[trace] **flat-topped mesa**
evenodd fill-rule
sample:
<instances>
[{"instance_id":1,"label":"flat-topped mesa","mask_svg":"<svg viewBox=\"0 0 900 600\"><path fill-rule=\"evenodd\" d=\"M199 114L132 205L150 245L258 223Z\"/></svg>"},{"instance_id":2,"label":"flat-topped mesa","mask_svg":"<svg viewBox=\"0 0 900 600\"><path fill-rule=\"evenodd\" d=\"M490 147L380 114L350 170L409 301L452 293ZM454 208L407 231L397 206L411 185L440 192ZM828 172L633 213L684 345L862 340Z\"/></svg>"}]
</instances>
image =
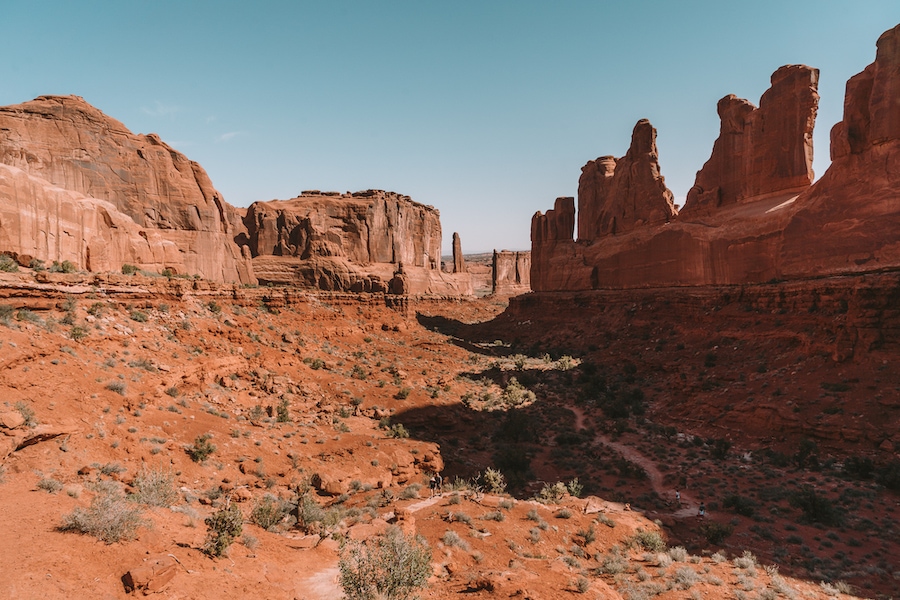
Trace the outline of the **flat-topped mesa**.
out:
<instances>
[{"instance_id":1,"label":"flat-topped mesa","mask_svg":"<svg viewBox=\"0 0 900 600\"><path fill-rule=\"evenodd\" d=\"M76 96L42 96L29 102L0 108L0 162L55 187L80 194L89 203L75 210L86 210L85 218L103 228L114 227L109 219L87 215L99 205L89 200L105 201L136 224L134 231L153 230L158 236L175 244L180 252L160 263L158 252L149 263L138 262L138 266L153 269L167 268L217 281L254 283L253 277L239 247L233 242L237 211L222 199L202 167L163 142L157 135L135 135L122 124ZM113 236L120 240L115 248L101 245L111 239L110 234L95 227L78 229L79 243L67 245L68 251L50 241L45 243L22 234L34 229L40 237L49 228L63 224L50 214L46 225L32 218L25 223L25 211L41 210L52 191L29 196L0 196L0 209L13 217L4 221L0 239L7 239L0 251L29 255L42 260L68 260L85 269L99 264L117 269L116 262L150 256L145 253L128 251L128 244L121 243L121 232ZM103 261L91 260L85 252L90 248L105 254ZM24 183L24 179L10 176L7 188ZM25 240L21 249L11 240ZM33 190L40 186L28 183Z\"/></svg>"},{"instance_id":2,"label":"flat-topped mesa","mask_svg":"<svg viewBox=\"0 0 900 600\"><path fill-rule=\"evenodd\" d=\"M520 252L504 250L500 251L494 250L492 262L492 294L500 296L511 296L531 292L530 278L531 274L531 252L525 250Z\"/></svg>"},{"instance_id":3,"label":"flat-topped mesa","mask_svg":"<svg viewBox=\"0 0 900 600\"><path fill-rule=\"evenodd\" d=\"M656 129L644 118L635 125L630 146L625 156L619 159L608 155L589 162L583 167L578 188L578 241L594 240L603 236L626 232L644 225L668 222L677 214L673 193L666 187L664 178L660 173L656 140Z\"/></svg>"},{"instance_id":4,"label":"flat-topped mesa","mask_svg":"<svg viewBox=\"0 0 900 600\"><path fill-rule=\"evenodd\" d=\"M312 190L292 199L252 203L243 219L255 271L260 282L298 285L326 290L380 292L389 290L395 274L403 277L402 293L464 295L472 293L471 279L465 273L447 274L440 271L441 230L439 213L435 208L415 202L405 195L378 190L342 194Z\"/></svg>"},{"instance_id":5,"label":"flat-topped mesa","mask_svg":"<svg viewBox=\"0 0 900 600\"><path fill-rule=\"evenodd\" d=\"M731 94L718 101L717 110L721 120L720 133L709 159L698 173L679 216L680 221L711 215L717 208L781 194L797 194L808 188L813 180L813 133L819 98L817 90L819 70L803 65L788 65L777 69L771 78L771 86L761 97L759 108Z\"/></svg>"}]
</instances>

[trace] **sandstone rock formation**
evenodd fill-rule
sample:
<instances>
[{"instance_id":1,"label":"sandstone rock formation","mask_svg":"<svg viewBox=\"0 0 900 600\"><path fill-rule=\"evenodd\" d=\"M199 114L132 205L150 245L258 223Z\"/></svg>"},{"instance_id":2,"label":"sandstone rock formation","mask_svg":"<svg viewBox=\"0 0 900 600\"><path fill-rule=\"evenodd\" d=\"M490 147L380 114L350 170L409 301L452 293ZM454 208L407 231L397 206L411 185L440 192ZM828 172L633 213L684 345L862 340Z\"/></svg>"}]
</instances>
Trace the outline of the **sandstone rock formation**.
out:
<instances>
[{"instance_id":1,"label":"sandstone rock formation","mask_svg":"<svg viewBox=\"0 0 900 600\"><path fill-rule=\"evenodd\" d=\"M656 142L656 131L647 119L639 120L633 131L631 145L625 156L618 160L610 156L605 156L589 162L583 167L578 188L578 240L593 240L609 234L624 233L642 225L665 223L676 215L673 193L665 186L665 181L660 172Z\"/></svg>"},{"instance_id":2,"label":"sandstone rock formation","mask_svg":"<svg viewBox=\"0 0 900 600\"><path fill-rule=\"evenodd\" d=\"M254 272L262 283L297 284L327 290L365 291L422 294L472 294L471 281L464 273L449 275L440 271L441 230L438 210L415 202L407 196L378 190L369 190L353 193L320 192L306 191L290 200L253 203L248 209L244 222L247 232L247 243L253 256Z\"/></svg>"},{"instance_id":3,"label":"sandstone rock formation","mask_svg":"<svg viewBox=\"0 0 900 600\"><path fill-rule=\"evenodd\" d=\"M642 226L612 236L609 226L591 229L590 223L603 223L596 202L578 200L588 214L579 216L579 242L571 238L574 206L558 201L554 210L535 214L532 223L532 288L536 291L553 291L753 283L900 268L900 93L900 25L880 36L875 62L848 82L843 121L832 129L832 164L819 181L811 185L811 136L817 101L817 70L801 65L778 68L758 108L729 96L718 104L723 130L682 211L667 224ZM617 170L608 159L600 159L587 166L581 182L594 195ZM608 234L582 240L581 223L585 222L586 235Z\"/></svg>"},{"instance_id":4,"label":"sandstone rock formation","mask_svg":"<svg viewBox=\"0 0 900 600\"><path fill-rule=\"evenodd\" d=\"M513 296L531 291L530 279L531 265L531 253L527 251L517 252L504 250L500 251L494 250L492 266L492 293L496 295Z\"/></svg>"},{"instance_id":5,"label":"sandstone rock formation","mask_svg":"<svg viewBox=\"0 0 900 600\"><path fill-rule=\"evenodd\" d=\"M759 109L746 100L729 95L719 100L717 108L721 122L719 138L715 142L711 157L698 173L694 185L688 193L685 205L681 212L681 219L695 218L723 206L750 201L766 194L803 191L813 182L813 142L812 137L819 97L817 91L819 70L802 65L789 65L780 68L771 76L771 86L761 97Z\"/></svg>"},{"instance_id":6,"label":"sandstone rock formation","mask_svg":"<svg viewBox=\"0 0 900 600\"><path fill-rule=\"evenodd\" d=\"M0 163L16 168L53 186L108 203L118 212L129 217L144 237L155 237L175 244L181 256L165 266L171 269L222 281L255 282L248 263L234 242L234 209L222 199L201 167L163 142L155 135L135 135L119 122L107 116L77 96L42 96L30 102L0 108ZM82 227L82 236L87 243L68 244L68 248L54 247L51 240L55 233L38 229L35 233L49 241L32 243L27 251L44 260L69 260L83 268L89 268L87 253L61 254L60 251L85 250L95 236L103 240L117 236L105 230L119 226L98 215L86 218L100 225L101 229ZM5 194L0 199L8 213L36 212L48 208L41 199ZM39 222L25 216L25 222L5 219L0 239L22 239L24 230ZM4 169L5 189L10 190L13 171ZM141 267L158 268L161 256L157 255ZM2 246L0 250L17 254L25 248ZM113 252L106 257L115 263L121 256ZM71 215L61 215L64 222Z\"/></svg>"},{"instance_id":7,"label":"sandstone rock formation","mask_svg":"<svg viewBox=\"0 0 900 600\"><path fill-rule=\"evenodd\" d=\"M453 273L463 273L467 272L465 261L462 251L460 235L454 231L452 241Z\"/></svg>"}]
</instances>

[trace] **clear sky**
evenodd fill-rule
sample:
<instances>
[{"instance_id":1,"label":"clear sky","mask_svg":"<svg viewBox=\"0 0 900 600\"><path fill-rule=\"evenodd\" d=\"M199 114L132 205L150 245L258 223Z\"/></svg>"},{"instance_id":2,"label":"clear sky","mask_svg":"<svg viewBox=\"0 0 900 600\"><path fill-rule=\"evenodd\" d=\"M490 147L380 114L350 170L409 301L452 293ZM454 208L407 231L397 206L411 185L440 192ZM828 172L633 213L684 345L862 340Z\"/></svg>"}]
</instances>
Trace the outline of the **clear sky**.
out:
<instances>
[{"instance_id":1,"label":"clear sky","mask_svg":"<svg viewBox=\"0 0 900 600\"><path fill-rule=\"evenodd\" d=\"M43 94L78 94L137 133L154 132L203 166L227 201L241 207L257 200L288 199L307 189L350 191L372 188L393 190L440 209L445 251L449 251L452 232L459 231L465 252L530 248L530 220L535 211L550 209L556 196L575 196L581 166L600 155L624 155L636 120L647 117L657 129L662 173L681 204L718 133L717 100L730 92L757 103L777 67L798 62L819 68L821 100L815 140L817 176L828 166L828 131L841 117L845 81L874 60L877 37L900 22L900 0L614 1L384 1L78 0L3 0L0 21L0 105L16 104Z\"/></svg>"}]
</instances>

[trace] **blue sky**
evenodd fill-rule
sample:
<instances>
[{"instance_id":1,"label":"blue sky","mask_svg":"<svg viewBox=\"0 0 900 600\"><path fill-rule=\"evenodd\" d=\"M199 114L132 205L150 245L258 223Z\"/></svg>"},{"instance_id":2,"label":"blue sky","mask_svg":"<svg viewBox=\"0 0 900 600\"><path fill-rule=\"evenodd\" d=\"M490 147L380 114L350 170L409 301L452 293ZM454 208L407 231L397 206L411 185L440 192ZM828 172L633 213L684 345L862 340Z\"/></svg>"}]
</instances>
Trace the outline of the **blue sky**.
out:
<instances>
[{"instance_id":1,"label":"blue sky","mask_svg":"<svg viewBox=\"0 0 900 600\"><path fill-rule=\"evenodd\" d=\"M874 60L877 36L900 22L900 2L893 0L838 2L832 0L629 2L532 1L289 2L66 0L4 3L0 30L0 105L16 104L43 94L77 94L137 133L155 132L203 166L228 202L244 207L257 200L287 199L306 189L349 191L371 188L394 190L441 210L445 251L449 250L452 232L459 231L465 252L530 248L530 219L535 211L550 209L556 196L575 195L581 166L600 155L624 155L636 120L648 117L657 129L662 174L680 202L710 152L719 128L715 102L730 92L756 103L780 65L802 63L819 68L821 101L815 137L816 173L820 175L828 165L828 131L841 117L845 81Z\"/></svg>"}]
</instances>

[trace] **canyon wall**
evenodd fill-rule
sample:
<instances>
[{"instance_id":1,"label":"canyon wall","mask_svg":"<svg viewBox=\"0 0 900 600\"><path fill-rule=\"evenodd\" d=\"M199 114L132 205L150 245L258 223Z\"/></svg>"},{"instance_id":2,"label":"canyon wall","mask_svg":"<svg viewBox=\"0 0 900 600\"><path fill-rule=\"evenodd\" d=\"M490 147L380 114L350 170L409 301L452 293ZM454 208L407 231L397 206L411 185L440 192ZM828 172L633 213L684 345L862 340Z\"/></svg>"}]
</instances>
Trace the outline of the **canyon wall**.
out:
<instances>
[{"instance_id":1,"label":"canyon wall","mask_svg":"<svg viewBox=\"0 0 900 600\"><path fill-rule=\"evenodd\" d=\"M407 196L377 189L351 193L308 191L293 199L254 203L248 208L243 222L247 232L247 244L253 257L254 272L262 283L295 284L327 290L340 290L426 294L471 295L472 291L471 279L464 273L444 274L440 268L441 230L438 210L413 201Z\"/></svg>"},{"instance_id":2,"label":"canyon wall","mask_svg":"<svg viewBox=\"0 0 900 600\"><path fill-rule=\"evenodd\" d=\"M553 210L533 215L531 287L536 291L567 291L668 286L730 285L900 268L900 124L900 30L900 25L879 37L875 62L848 82L843 119L832 131L832 164L819 181L812 185L812 127L816 116L818 70L794 65L779 68L772 76L772 87L763 95L759 108L728 95L718 103L722 127L710 158L700 172L681 212L655 224L639 217L645 206L659 206L659 190L645 174L644 192L631 197L622 187L613 194L610 184L626 159L601 158L585 166L579 188L579 240L573 240L574 202L557 200ZM612 221L606 206L628 207L630 218Z\"/></svg>"},{"instance_id":3,"label":"canyon wall","mask_svg":"<svg viewBox=\"0 0 900 600\"><path fill-rule=\"evenodd\" d=\"M518 252L504 250L500 251L494 250L492 262L492 293L495 295L510 296L522 294L531 291L530 279L531 263L531 253L527 251Z\"/></svg>"},{"instance_id":4,"label":"canyon wall","mask_svg":"<svg viewBox=\"0 0 900 600\"><path fill-rule=\"evenodd\" d=\"M204 169L154 135L138 135L76 96L42 96L32 101L0 108L0 253L11 255L26 267L32 260L68 262L88 271L119 271L127 263L148 271L195 275L217 282L290 284L327 290L462 295L473 294L460 250L453 275L440 273L441 228L438 211L395 193L372 190L348 194L310 192L292 200L254 203L248 210L230 206L215 189Z\"/></svg>"},{"instance_id":5,"label":"canyon wall","mask_svg":"<svg viewBox=\"0 0 900 600\"><path fill-rule=\"evenodd\" d=\"M166 268L219 281L255 283L248 261L234 241L234 208L224 202L201 166L161 141L157 135L136 135L77 96L42 96L32 101L0 108L0 162L46 182L47 186L79 193L84 204L75 211L83 215L83 226L77 231L82 241L53 245L54 232L42 229L42 223L63 222L71 215L50 215L36 219L29 218L51 208L43 194L5 193L0 199L6 217L0 225L0 240L7 240L0 250L14 255L27 254L45 261L68 260L81 268L93 268L100 262L89 266L86 248L112 238L121 238L121 232L107 231L123 225L100 215L87 216L98 204L92 200L105 201L136 225L132 233L171 242L177 247L177 261L171 252L162 256L157 253L137 265L149 269ZM114 265L120 258L146 256L143 252L110 251L102 265ZM23 180L3 169L4 190L10 190ZM68 206L73 206L75 196L69 196ZM139 246L145 243L138 239L133 244ZM7 246L16 239L20 245Z\"/></svg>"}]
</instances>

